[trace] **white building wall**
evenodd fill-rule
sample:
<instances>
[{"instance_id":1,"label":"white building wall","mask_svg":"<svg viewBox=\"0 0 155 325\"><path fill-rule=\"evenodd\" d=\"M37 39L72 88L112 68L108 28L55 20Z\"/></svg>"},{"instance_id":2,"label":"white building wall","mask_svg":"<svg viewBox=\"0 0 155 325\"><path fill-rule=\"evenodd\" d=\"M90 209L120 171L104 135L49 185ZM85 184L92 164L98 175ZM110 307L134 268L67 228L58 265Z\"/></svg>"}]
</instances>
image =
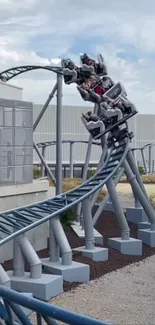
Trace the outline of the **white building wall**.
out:
<instances>
[{"instance_id":1,"label":"white building wall","mask_svg":"<svg viewBox=\"0 0 155 325\"><path fill-rule=\"evenodd\" d=\"M19 87L6 83L0 82L0 98L6 99L19 100L23 100L23 89Z\"/></svg>"},{"instance_id":2,"label":"white building wall","mask_svg":"<svg viewBox=\"0 0 155 325\"><path fill-rule=\"evenodd\" d=\"M68 139L73 140L88 140L89 135L83 124L81 120L81 114L93 109L93 106L89 107L67 106L63 106L63 118L62 122L63 132L63 139L66 140ZM132 147L140 147L150 142L155 143L155 115L142 115L138 114L129 120L129 126L130 130L134 132L135 136L132 141ZM51 141L56 139L56 108L54 105L50 105L44 115L34 134L34 139L35 143L47 141ZM83 161L85 158L87 146L86 144L74 144L73 155L74 161ZM46 159L49 161L55 161L55 146L47 147L46 152ZM92 150L91 161L95 162L99 160L100 154L100 148L93 146ZM69 161L69 145L64 143L63 148L63 153L62 155L63 161ZM42 107L41 105L34 105L34 110L33 112L34 122ZM136 152L136 158L142 166L142 161L140 152ZM152 159L155 159L155 146L152 150ZM34 160L39 161L37 156L34 152ZM148 149L144 151L148 160Z\"/></svg>"}]
</instances>

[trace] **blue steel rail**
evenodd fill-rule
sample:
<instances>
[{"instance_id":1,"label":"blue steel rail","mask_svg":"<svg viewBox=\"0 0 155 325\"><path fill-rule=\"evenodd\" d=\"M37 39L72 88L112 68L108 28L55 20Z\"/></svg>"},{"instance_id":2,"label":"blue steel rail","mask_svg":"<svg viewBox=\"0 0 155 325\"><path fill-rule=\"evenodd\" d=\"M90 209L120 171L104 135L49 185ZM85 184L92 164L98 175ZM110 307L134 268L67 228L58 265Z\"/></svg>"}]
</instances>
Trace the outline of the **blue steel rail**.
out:
<instances>
[{"instance_id":1,"label":"blue steel rail","mask_svg":"<svg viewBox=\"0 0 155 325\"><path fill-rule=\"evenodd\" d=\"M21 306L31 310L35 312L36 314L37 325L42 324L43 319L47 324L52 325L58 325L60 321L66 324L75 325L110 325L109 323L93 318L72 312L68 310L55 306L49 304L38 300L34 298L29 298L20 293L19 293L4 286L0 285L0 296L3 300L3 303L0 302L0 318L4 320L5 324L10 325L16 324L12 316L13 315L12 311L18 317L20 324L27 325L31 325L33 324L21 308Z\"/></svg>"},{"instance_id":2,"label":"blue steel rail","mask_svg":"<svg viewBox=\"0 0 155 325\"><path fill-rule=\"evenodd\" d=\"M103 165L96 174L76 188L69 191L56 196L54 198L43 201L30 205L12 210L6 211L0 213L0 246L17 236L41 224L75 206L103 187L109 179L114 177L125 158L128 151L129 145L129 138L127 142L120 145L116 148L114 147L110 148L106 159Z\"/></svg>"}]
</instances>

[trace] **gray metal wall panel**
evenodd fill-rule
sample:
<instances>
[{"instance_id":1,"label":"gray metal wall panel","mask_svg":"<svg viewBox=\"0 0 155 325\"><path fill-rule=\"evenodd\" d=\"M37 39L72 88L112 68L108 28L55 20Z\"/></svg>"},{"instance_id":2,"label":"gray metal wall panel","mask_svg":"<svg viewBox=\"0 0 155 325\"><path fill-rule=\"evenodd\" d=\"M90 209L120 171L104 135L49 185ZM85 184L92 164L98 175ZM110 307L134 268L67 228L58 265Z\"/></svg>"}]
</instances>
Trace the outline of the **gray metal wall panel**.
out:
<instances>
[{"instance_id":1,"label":"gray metal wall panel","mask_svg":"<svg viewBox=\"0 0 155 325\"><path fill-rule=\"evenodd\" d=\"M0 99L1 124L0 131L0 185L8 185L28 183L32 182L33 178L33 122L33 109L32 103L12 100L5 100Z\"/></svg>"},{"instance_id":2,"label":"gray metal wall panel","mask_svg":"<svg viewBox=\"0 0 155 325\"><path fill-rule=\"evenodd\" d=\"M88 140L89 135L83 124L81 120L81 114L93 109L93 105L89 107L81 106L63 106L63 119L62 123L63 131L63 140ZM138 115L134 117L129 120L129 129L134 132L135 136L132 142L132 146L135 147L143 146L149 142L153 142L155 145L155 115L142 115L138 114ZM55 105L50 105L45 113L34 134L34 142L40 142L47 141L56 139L56 109ZM83 144L74 144L73 153L73 157L74 161L83 161L86 153L87 145ZM56 154L55 146L47 147L46 152L46 159L50 161L55 161ZM92 147L91 161L98 161L100 154L100 148L96 147ZM69 161L69 144L63 144L63 161ZM34 122L38 115L43 105L38 105L34 104L34 108L33 112ZM140 152L136 153L137 161L138 159L142 165L142 163ZM152 150L152 159L155 159L155 147ZM37 156L34 152L34 160L39 161ZM146 151L146 155L148 158L148 148Z\"/></svg>"}]
</instances>

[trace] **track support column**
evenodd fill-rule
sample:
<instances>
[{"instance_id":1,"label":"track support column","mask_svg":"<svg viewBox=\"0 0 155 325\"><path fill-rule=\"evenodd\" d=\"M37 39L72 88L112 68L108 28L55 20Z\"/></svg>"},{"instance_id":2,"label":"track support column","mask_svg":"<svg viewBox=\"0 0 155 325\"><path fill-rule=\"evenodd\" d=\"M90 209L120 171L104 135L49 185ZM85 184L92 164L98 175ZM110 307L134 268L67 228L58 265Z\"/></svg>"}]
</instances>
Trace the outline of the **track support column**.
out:
<instances>
[{"instance_id":1,"label":"track support column","mask_svg":"<svg viewBox=\"0 0 155 325\"><path fill-rule=\"evenodd\" d=\"M137 181L136 177L133 173L127 161L125 160L123 164L126 171L127 176L129 181L132 185L133 186L135 191L137 194L138 199L142 206L145 212L148 217L150 224L150 228L146 229L139 229L138 232L138 237L146 244L152 247L155 247L155 214L154 210L149 201L144 194Z\"/></svg>"},{"instance_id":2,"label":"track support column","mask_svg":"<svg viewBox=\"0 0 155 325\"><path fill-rule=\"evenodd\" d=\"M83 219L85 234L85 247L79 247L75 249L72 250L77 251L83 253L81 254L87 257L90 258L95 261L104 261L108 260L108 249L106 248L95 247L95 242L94 233L92 216L91 209L91 202L89 197L82 202Z\"/></svg>"},{"instance_id":3,"label":"track support column","mask_svg":"<svg viewBox=\"0 0 155 325\"><path fill-rule=\"evenodd\" d=\"M122 208L116 191L114 182L111 178L107 183L106 185L113 205L118 222L120 228L121 234L121 238L124 240L128 240L130 236L130 230L127 222Z\"/></svg>"},{"instance_id":4,"label":"track support column","mask_svg":"<svg viewBox=\"0 0 155 325\"><path fill-rule=\"evenodd\" d=\"M71 141L70 144L70 153L69 157L70 165L70 178L73 178L73 146L74 142Z\"/></svg>"},{"instance_id":5,"label":"track support column","mask_svg":"<svg viewBox=\"0 0 155 325\"><path fill-rule=\"evenodd\" d=\"M58 275L54 276L55 275L42 274L42 263L30 242L24 234L23 234L14 239L14 250L15 256L14 263L14 267L13 271L8 271L8 275L10 276L11 288L18 291L27 293L32 294L37 298L47 301L53 297L63 292L63 281L62 277ZM23 258L25 263L25 259L28 264L31 272L24 272Z\"/></svg>"},{"instance_id":6,"label":"track support column","mask_svg":"<svg viewBox=\"0 0 155 325\"><path fill-rule=\"evenodd\" d=\"M114 182L111 178L107 183L106 185L111 199L118 222L121 232L121 237L115 238L109 238L108 243L110 247L119 251L123 254L130 255L142 255L142 241L130 237L130 230L121 205L116 191Z\"/></svg>"}]
</instances>

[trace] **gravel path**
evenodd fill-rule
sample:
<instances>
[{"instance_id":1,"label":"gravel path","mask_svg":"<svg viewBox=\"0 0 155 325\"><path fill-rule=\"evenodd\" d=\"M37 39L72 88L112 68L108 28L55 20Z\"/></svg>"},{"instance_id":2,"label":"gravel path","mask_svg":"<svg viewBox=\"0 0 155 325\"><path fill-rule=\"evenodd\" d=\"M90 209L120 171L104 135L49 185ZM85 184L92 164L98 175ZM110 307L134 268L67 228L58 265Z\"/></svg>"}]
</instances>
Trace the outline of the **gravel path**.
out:
<instances>
[{"instance_id":1,"label":"gravel path","mask_svg":"<svg viewBox=\"0 0 155 325\"><path fill-rule=\"evenodd\" d=\"M143 261L128 266L114 272L112 272L98 279L82 285L76 289L66 293L61 294L59 297L54 298L51 302L52 303L79 313L85 314L110 322L114 325L155 325L155 266L155 256L152 256Z\"/></svg>"},{"instance_id":2,"label":"gravel path","mask_svg":"<svg viewBox=\"0 0 155 325\"><path fill-rule=\"evenodd\" d=\"M121 201L122 206L124 209L128 207L133 207L134 205L134 201L133 194L131 193L126 193L118 192L119 197Z\"/></svg>"}]
</instances>

